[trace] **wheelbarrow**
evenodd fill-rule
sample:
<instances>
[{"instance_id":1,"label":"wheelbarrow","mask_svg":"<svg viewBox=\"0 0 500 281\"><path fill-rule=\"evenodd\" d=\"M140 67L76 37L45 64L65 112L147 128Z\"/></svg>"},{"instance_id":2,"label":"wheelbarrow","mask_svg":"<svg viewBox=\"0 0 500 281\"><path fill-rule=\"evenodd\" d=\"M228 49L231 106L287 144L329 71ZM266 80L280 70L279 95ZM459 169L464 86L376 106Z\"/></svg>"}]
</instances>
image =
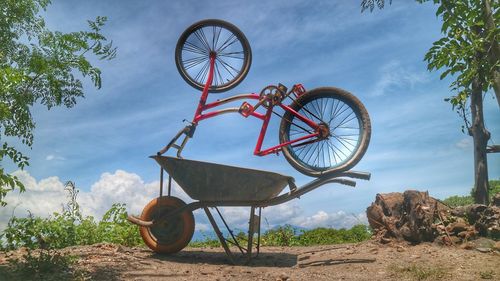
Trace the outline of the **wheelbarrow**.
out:
<instances>
[{"instance_id":1,"label":"wheelbarrow","mask_svg":"<svg viewBox=\"0 0 500 281\"><path fill-rule=\"evenodd\" d=\"M157 155L150 157L156 160L161 167L160 176L160 196L147 204L140 217L129 215L129 221L140 226L140 233L146 245L155 252L165 254L176 253L188 245L194 232L195 225L193 211L197 209L203 209L207 216L230 261L234 263L234 257L227 243L236 246L249 262L252 257L259 255L260 248L260 236L261 214L262 208L287 202L328 183L337 183L355 187L356 182L350 178L369 180L371 173L351 171L340 172L317 178L300 187L296 186L292 177L272 172L224 165L206 162ZM218 208L225 206L250 207L250 214L246 248L239 243ZM171 195L172 178L195 201L187 204L180 199ZM228 238L224 237L209 208L215 209L229 233ZM164 170L169 174L167 196L163 194L163 186ZM282 193L283 189L288 186L289 191ZM256 252L252 253L255 247Z\"/></svg>"}]
</instances>

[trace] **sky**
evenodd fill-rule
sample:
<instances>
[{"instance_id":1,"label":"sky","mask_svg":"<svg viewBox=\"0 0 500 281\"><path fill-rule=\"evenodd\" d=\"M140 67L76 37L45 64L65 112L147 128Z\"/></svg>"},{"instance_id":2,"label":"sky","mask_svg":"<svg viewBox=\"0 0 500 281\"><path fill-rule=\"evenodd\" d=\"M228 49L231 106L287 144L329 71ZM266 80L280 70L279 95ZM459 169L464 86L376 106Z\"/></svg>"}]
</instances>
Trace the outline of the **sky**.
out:
<instances>
[{"instance_id":1,"label":"sky","mask_svg":"<svg viewBox=\"0 0 500 281\"><path fill-rule=\"evenodd\" d=\"M11 163L2 163L6 170L15 174L26 184L26 193L11 192L6 199L9 205L0 209L0 231L12 214L23 217L29 209L34 215L47 216L60 210L68 197L63 184L71 179L80 190L78 199L85 214L99 217L116 202L126 203L129 213L139 214L144 206L158 195L159 165L147 157L156 153L185 125L182 120L192 118L200 95L198 91L186 84L177 71L174 60L174 50L178 37L191 24L202 19L213 18L223 19L239 27L250 42L253 60L249 73L243 82L228 92L210 95L210 101L236 94L258 92L267 85L281 83L290 87L301 82L307 90L323 86L335 86L353 93L364 103L370 115L372 127L371 143L366 154L353 170L371 172L371 181L359 180L355 188L333 184L328 184L285 204L263 209L263 228L286 224L304 227L347 227L366 221L365 210L374 200L377 193L400 192L409 189L427 191L436 198L468 194L474 182L472 138L461 132L462 120L444 100L452 94L449 88L452 77L439 81L439 72L428 72L424 54L440 36L441 20L435 16L436 7L431 3L420 4L409 0L397 0L383 10L361 13L360 1L311 1L289 0L263 1L199 1L191 0L153 1L97 1L55 0L44 13L49 29L67 32L87 29L86 20L107 15L108 21L102 32L118 47L117 58L111 61L93 61L102 71L103 87L95 90L89 80L85 84L86 96L72 109L35 106L32 111L36 125L33 149L19 146L30 158L30 166L19 172ZM233 114L202 121L183 152L184 158L273 171L295 177L298 187L312 180L294 170L282 156L257 157L252 154L260 129L260 121ZM491 144L500 144L500 111L492 93L485 94L484 115L487 129L491 132ZM247 208L224 208L223 212L229 223L243 229L248 220ZM489 154L489 179L500 179L500 154ZM264 146L277 145L279 118L271 120ZM195 211L196 230L209 230L208 221L203 213ZM188 203L192 200L175 184L173 193Z\"/></svg>"}]
</instances>

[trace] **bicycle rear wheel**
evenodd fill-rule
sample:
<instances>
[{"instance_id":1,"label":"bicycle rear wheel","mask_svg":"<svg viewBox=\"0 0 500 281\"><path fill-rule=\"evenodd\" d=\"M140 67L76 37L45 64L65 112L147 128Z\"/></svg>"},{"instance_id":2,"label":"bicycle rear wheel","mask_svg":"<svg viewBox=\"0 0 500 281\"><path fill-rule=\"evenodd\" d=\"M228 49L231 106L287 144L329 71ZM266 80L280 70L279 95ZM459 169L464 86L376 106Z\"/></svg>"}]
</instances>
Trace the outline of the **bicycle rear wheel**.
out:
<instances>
[{"instance_id":1,"label":"bicycle rear wheel","mask_svg":"<svg viewBox=\"0 0 500 281\"><path fill-rule=\"evenodd\" d=\"M296 169L305 175L317 177L328 174L349 170L360 161L367 149L371 134L371 126L368 112L360 101L354 96L348 92L337 88L325 87L309 91L293 102L290 107L300 114L317 123L324 129L323 135L314 139L309 139L283 147L283 153L288 162ZM310 134L316 133L306 124L287 111L281 121L279 137L281 144Z\"/></svg>"},{"instance_id":2,"label":"bicycle rear wheel","mask_svg":"<svg viewBox=\"0 0 500 281\"><path fill-rule=\"evenodd\" d=\"M214 66L214 73L211 87L209 88L209 92L221 92L229 90L236 86L244 79L250 68L251 62L251 49L247 39L243 33L235 26L230 23L221 20L213 19L208 19L197 22L186 29L180 37L177 43L175 53L175 60L177 68L183 79L190 85L202 91L208 79L210 64L210 53L215 54L216 58Z\"/></svg>"}]
</instances>

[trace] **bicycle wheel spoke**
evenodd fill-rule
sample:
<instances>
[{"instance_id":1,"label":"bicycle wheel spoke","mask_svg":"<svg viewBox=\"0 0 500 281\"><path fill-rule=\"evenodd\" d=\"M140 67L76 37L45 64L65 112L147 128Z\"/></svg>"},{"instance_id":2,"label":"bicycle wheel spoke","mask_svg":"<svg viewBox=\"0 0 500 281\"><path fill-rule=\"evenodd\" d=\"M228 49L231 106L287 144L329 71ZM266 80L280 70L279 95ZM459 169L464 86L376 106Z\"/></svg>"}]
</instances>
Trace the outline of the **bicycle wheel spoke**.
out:
<instances>
[{"instance_id":1,"label":"bicycle wheel spoke","mask_svg":"<svg viewBox=\"0 0 500 281\"><path fill-rule=\"evenodd\" d=\"M237 70L233 67L218 57L215 59L220 62L224 68L232 77L233 79L234 77L235 79L236 75L232 73L230 69L232 69L237 75L238 71L239 70Z\"/></svg>"},{"instance_id":2,"label":"bicycle wheel spoke","mask_svg":"<svg viewBox=\"0 0 500 281\"><path fill-rule=\"evenodd\" d=\"M201 29L197 29L197 30L193 32L193 33L198 40L204 47L206 51L210 51L210 47L209 45L203 38L204 35L201 34Z\"/></svg>"},{"instance_id":3,"label":"bicycle wheel spoke","mask_svg":"<svg viewBox=\"0 0 500 281\"><path fill-rule=\"evenodd\" d=\"M219 30L217 31L218 26L213 26L213 28L212 45L214 50L217 49L217 46L221 31L222 31L222 27L219 27Z\"/></svg>"},{"instance_id":4,"label":"bicycle wheel spoke","mask_svg":"<svg viewBox=\"0 0 500 281\"><path fill-rule=\"evenodd\" d=\"M346 158L349 156L347 155L332 142L330 140L329 142L331 145L333 149L334 147L334 153L336 153L336 151L337 151L343 154L344 157ZM342 158L338 152L337 155L340 158L338 159L342 159Z\"/></svg>"},{"instance_id":5,"label":"bicycle wheel spoke","mask_svg":"<svg viewBox=\"0 0 500 281\"><path fill-rule=\"evenodd\" d=\"M182 63L184 64L185 68L185 69L189 69L205 61L206 61L206 57L195 57L183 61Z\"/></svg>"},{"instance_id":6,"label":"bicycle wheel spoke","mask_svg":"<svg viewBox=\"0 0 500 281\"><path fill-rule=\"evenodd\" d=\"M316 153L317 152L315 155L315 157L312 163L312 164L317 163L316 167L319 167L320 151L320 146L318 142Z\"/></svg>"},{"instance_id":7,"label":"bicycle wheel spoke","mask_svg":"<svg viewBox=\"0 0 500 281\"><path fill-rule=\"evenodd\" d=\"M332 165L330 153L330 149L327 142L324 143L327 143L328 155L329 162L329 166L331 166Z\"/></svg>"},{"instance_id":8,"label":"bicycle wheel spoke","mask_svg":"<svg viewBox=\"0 0 500 281\"><path fill-rule=\"evenodd\" d=\"M343 146L348 150L351 151L352 148L347 147L347 144L346 146L345 142L350 145L354 147L355 146L345 141L341 141L343 140L339 138L335 138L338 142L339 143Z\"/></svg>"},{"instance_id":9,"label":"bicycle wheel spoke","mask_svg":"<svg viewBox=\"0 0 500 281\"><path fill-rule=\"evenodd\" d=\"M243 60L244 58L244 53L243 51L239 51L237 52L223 53L219 53L216 55L230 58L239 59ZM236 56L237 54L241 54L243 56Z\"/></svg>"},{"instance_id":10,"label":"bicycle wheel spoke","mask_svg":"<svg viewBox=\"0 0 500 281\"><path fill-rule=\"evenodd\" d=\"M341 114L345 112L345 111L349 109L349 107L348 105L345 109L344 106L347 104L343 103L342 104L338 110L332 117L328 123L330 124L332 120L336 118L338 116L343 115Z\"/></svg>"},{"instance_id":11,"label":"bicycle wheel spoke","mask_svg":"<svg viewBox=\"0 0 500 281\"><path fill-rule=\"evenodd\" d=\"M218 64L214 64L215 71L216 75L215 76L217 81L215 85L220 85L224 83L223 78L221 74L219 69Z\"/></svg>"},{"instance_id":12,"label":"bicycle wheel spoke","mask_svg":"<svg viewBox=\"0 0 500 281\"><path fill-rule=\"evenodd\" d=\"M298 128L302 129L303 131L309 133L307 134L312 134L312 132L299 125L298 125L295 123L291 122L291 125L293 125L297 127Z\"/></svg>"},{"instance_id":13,"label":"bicycle wheel spoke","mask_svg":"<svg viewBox=\"0 0 500 281\"><path fill-rule=\"evenodd\" d=\"M314 154L315 149L313 149L312 152L306 162L307 163L309 163L309 161L315 153ZM317 142L316 144L315 142L316 148L318 146ZM314 145L313 146L314 148Z\"/></svg>"},{"instance_id":14,"label":"bicycle wheel spoke","mask_svg":"<svg viewBox=\"0 0 500 281\"><path fill-rule=\"evenodd\" d=\"M344 118L340 123L331 130L332 131L351 121L358 118L357 117L357 116L353 113L355 112L352 112L350 113L345 117ZM352 115L354 114L354 116L349 119L346 119L350 116Z\"/></svg>"},{"instance_id":15,"label":"bicycle wheel spoke","mask_svg":"<svg viewBox=\"0 0 500 281\"><path fill-rule=\"evenodd\" d=\"M325 141L321 142L321 154L323 162L323 166L327 165L326 164L324 150L324 142Z\"/></svg>"},{"instance_id":16,"label":"bicycle wheel spoke","mask_svg":"<svg viewBox=\"0 0 500 281\"><path fill-rule=\"evenodd\" d=\"M322 116L321 115L322 120L323 120L327 113L326 111L326 107L328 103L328 100L322 99L321 100L321 106L322 104L321 108Z\"/></svg>"},{"instance_id":17,"label":"bicycle wheel spoke","mask_svg":"<svg viewBox=\"0 0 500 281\"><path fill-rule=\"evenodd\" d=\"M317 117L319 116L317 115L321 116L320 115L318 112L318 110L316 106L315 107L316 103L315 104L316 100L312 100L314 101L311 101L311 107L314 111L315 113L314 115L317 119L322 120L321 117Z\"/></svg>"},{"instance_id":18,"label":"bicycle wheel spoke","mask_svg":"<svg viewBox=\"0 0 500 281\"><path fill-rule=\"evenodd\" d=\"M218 53L222 52L223 51L228 47L239 41L235 34L231 33L231 34L227 40L215 51Z\"/></svg>"},{"instance_id":19,"label":"bicycle wheel spoke","mask_svg":"<svg viewBox=\"0 0 500 281\"><path fill-rule=\"evenodd\" d=\"M208 56L209 52L208 54L207 50L203 49L196 45L190 42L186 41L185 44L182 49L184 51L190 52L203 55L207 55Z\"/></svg>"},{"instance_id":20,"label":"bicycle wheel spoke","mask_svg":"<svg viewBox=\"0 0 500 281\"><path fill-rule=\"evenodd\" d=\"M357 139L353 139L347 138L337 135L332 135L335 137L339 139L345 140L348 141L356 142L359 140Z\"/></svg>"},{"instance_id":21,"label":"bicycle wheel spoke","mask_svg":"<svg viewBox=\"0 0 500 281\"><path fill-rule=\"evenodd\" d=\"M304 155L304 159L306 155L307 156L311 150L313 146L312 144L310 145L308 145L304 147L308 149L307 150L305 149L301 152L305 152Z\"/></svg>"},{"instance_id":22,"label":"bicycle wheel spoke","mask_svg":"<svg viewBox=\"0 0 500 281\"><path fill-rule=\"evenodd\" d=\"M340 103L340 100L336 100L335 99L332 105L332 108L331 113L332 111L332 116L330 120L328 122L329 125L334 118L335 118L335 114ZM333 106L334 104L335 106L335 108L334 110ZM335 104L335 100L336 101L336 106Z\"/></svg>"},{"instance_id":23,"label":"bicycle wheel spoke","mask_svg":"<svg viewBox=\"0 0 500 281\"><path fill-rule=\"evenodd\" d=\"M204 69L209 67L209 62L207 61L203 66L201 69L194 78L194 80L199 81L197 82L202 82L199 79L204 71Z\"/></svg>"},{"instance_id":24,"label":"bicycle wheel spoke","mask_svg":"<svg viewBox=\"0 0 500 281\"><path fill-rule=\"evenodd\" d=\"M340 163L339 162L338 160L337 162L337 156L338 156L331 144L330 141L325 142L327 143L328 147L332 150L335 163L336 164Z\"/></svg>"},{"instance_id":25,"label":"bicycle wheel spoke","mask_svg":"<svg viewBox=\"0 0 500 281\"><path fill-rule=\"evenodd\" d=\"M208 45L208 50L213 50L213 48L211 48L207 38L205 35L204 30L203 32L203 28L200 28L199 30L203 40L204 40L204 41L206 45L207 47Z\"/></svg>"}]
</instances>

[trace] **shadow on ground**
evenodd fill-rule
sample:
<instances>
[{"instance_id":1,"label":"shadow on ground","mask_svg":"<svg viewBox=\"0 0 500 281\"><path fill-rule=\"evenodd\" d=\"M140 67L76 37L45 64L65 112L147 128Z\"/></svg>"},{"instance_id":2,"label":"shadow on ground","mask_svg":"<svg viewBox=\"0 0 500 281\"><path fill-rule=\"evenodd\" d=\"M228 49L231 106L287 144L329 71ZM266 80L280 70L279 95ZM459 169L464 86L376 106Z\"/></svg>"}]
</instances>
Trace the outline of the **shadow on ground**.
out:
<instances>
[{"instance_id":1,"label":"shadow on ground","mask_svg":"<svg viewBox=\"0 0 500 281\"><path fill-rule=\"evenodd\" d=\"M192 264L201 264L199 263L215 265L231 265L231 262L227 255L223 252L208 251L200 250L184 250L184 251L171 255L151 254L151 258L164 261ZM252 267L281 267L286 268L295 266L297 263L297 255L286 253L269 253L261 252L258 256L253 258L248 264L247 262L247 258L239 252L233 254L236 265L244 265Z\"/></svg>"}]
</instances>

